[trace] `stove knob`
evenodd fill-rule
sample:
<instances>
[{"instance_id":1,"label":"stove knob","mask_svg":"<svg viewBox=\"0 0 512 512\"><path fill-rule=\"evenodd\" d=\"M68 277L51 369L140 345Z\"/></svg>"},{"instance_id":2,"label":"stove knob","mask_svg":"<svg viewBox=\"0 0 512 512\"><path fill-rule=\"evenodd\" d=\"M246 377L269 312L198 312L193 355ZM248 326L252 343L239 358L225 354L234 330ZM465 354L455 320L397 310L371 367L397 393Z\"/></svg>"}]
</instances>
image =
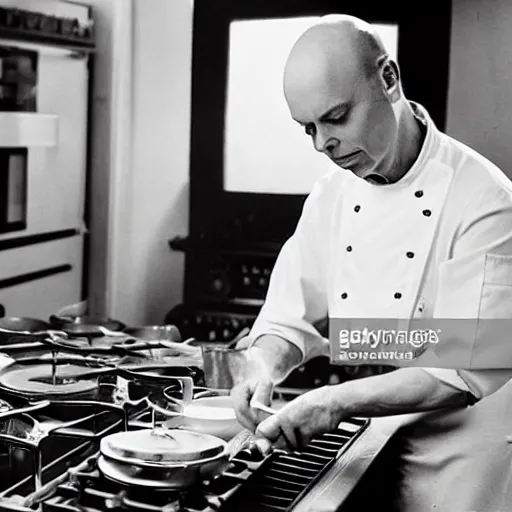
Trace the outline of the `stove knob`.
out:
<instances>
[{"instance_id":1,"label":"stove knob","mask_svg":"<svg viewBox=\"0 0 512 512\"><path fill-rule=\"evenodd\" d=\"M59 19L53 16L43 15L40 24L40 29L44 32L50 34L55 34L59 32Z\"/></svg>"},{"instance_id":2,"label":"stove knob","mask_svg":"<svg viewBox=\"0 0 512 512\"><path fill-rule=\"evenodd\" d=\"M21 15L20 11L13 9L9 9L6 13L5 22L6 20L6 26L12 28L17 28L20 26L21 22Z\"/></svg>"},{"instance_id":3,"label":"stove knob","mask_svg":"<svg viewBox=\"0 0 512 512\"><path fill-rule=\"evenodd\" d=\"M60 33L64 36L71 37L75 35L78 31L78 25L79 27L78 20L76 19L69 19L65 18L60 20Z\"/></svg>"},{"instance_id":4,"label":"stove knob","mask_svg":"<svg viewBox=\"0 0 512 512\"><path fill-rule=\"evenodd\" d=\"M208 272L206 285L208 290L210 294L216 297L223 298L227 298L229 294L231 289L231 285L229 275L227 270L223 269L213 269Z\"/></svg>"},{"instance_id":5,"label":"stove knob","mask_svg":"<svg viewBox=\"0 0 512 512\"><path fill-rule=\"evenodd\" d=\"M39 30L41 22L41 15L38 13L26 12L22 18L22 21L25 27L29 30Z\"/></svg>"}]
</instances>

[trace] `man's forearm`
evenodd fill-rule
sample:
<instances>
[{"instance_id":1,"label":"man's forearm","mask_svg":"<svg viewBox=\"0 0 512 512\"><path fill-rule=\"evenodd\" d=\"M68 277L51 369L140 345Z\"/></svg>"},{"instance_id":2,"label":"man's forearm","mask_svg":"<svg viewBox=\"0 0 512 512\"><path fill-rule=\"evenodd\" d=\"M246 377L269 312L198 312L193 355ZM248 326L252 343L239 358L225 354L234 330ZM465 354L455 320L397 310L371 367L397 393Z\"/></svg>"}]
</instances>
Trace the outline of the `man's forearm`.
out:
<instances>
[{"instance_id":1,"label":"man's forearm","mask_svg":"<svg viewBox=\"0 0 512 512\"><path fill-rule=\"evenodd\" d=\"M447 407L458 407L467 405L467 393L446 384L420 368L402 368L390 373L351 381L338 385L338 389L334 396L338 406L343 413L343 417L358 416L370 417L375 416L384 416L420 412Z\"/></svg>"},{"instance_id":2,"label":"man's forearm","mask_svg":"<svg viewBox=\"0 0 512 512\"><path fill-rule=\"evenodd\" d=\"M259 358L264 361L265 366L270 372L272 379L275 383L281 382L295 367L301 363L302 359L302 353L295 345L278 336L272 335L264 335L258 338L250 350L254 357Z\"/></svg>"}]
</instances>

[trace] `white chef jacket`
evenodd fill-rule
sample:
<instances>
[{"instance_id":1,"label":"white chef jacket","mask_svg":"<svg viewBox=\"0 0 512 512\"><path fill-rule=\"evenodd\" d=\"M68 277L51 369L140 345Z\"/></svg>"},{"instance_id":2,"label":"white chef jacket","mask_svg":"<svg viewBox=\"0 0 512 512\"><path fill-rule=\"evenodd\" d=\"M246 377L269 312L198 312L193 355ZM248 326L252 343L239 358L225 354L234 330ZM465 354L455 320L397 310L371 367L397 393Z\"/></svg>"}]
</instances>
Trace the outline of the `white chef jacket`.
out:
<instances>
[{"instance_id":1,"label":"white chef jacket","mask_svg":"<svg viewBox=\"0 0 512 512\"><path fill-rule=\"evenodd\" d=\"M312 324L327 315L332 318L512 318L512 183L496 166L470 148L438 131L423 106L410 102L417 117L427 128L424 144L416 161L407 174L396 183L384 186L374 185L338 168L321 178L308 196L295 232L282 248L273 271L266 300L251 332L254 341L263 334L275 334L296 345L307 359L322 352L326 344ZM512 510L512 445L506 439L512 432L512 370L458 370L446 368L424 368L447 384L471 393L478 403L467 408L429 413L404 431L403 471L406 477L401 487L401 511L412 512L432 510L451 512L503 512Z\"/></svg>"}]
</instances>

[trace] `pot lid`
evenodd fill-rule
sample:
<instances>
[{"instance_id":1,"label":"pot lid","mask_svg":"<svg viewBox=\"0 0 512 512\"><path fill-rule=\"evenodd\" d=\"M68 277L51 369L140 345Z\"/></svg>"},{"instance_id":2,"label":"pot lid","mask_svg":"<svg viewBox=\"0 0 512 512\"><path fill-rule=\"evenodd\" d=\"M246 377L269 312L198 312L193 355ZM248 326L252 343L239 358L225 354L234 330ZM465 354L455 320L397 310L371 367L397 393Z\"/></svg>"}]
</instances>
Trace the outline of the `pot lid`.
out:
<instances>
[{"instance_id":1,"label":"pot lid","mask_svg":"<svg viewBox=\"0 0 512 512\"><path fill-rule=\"evenodd\" d=\"M211 435L178 429L170 429L160 428L116 433L101 439L100 450L103 455L120 460L127 459L135 461L158 463L174 463L189 462L212 458L225 451L227 444L221 439Z\"/></svg>"}]
</instances>

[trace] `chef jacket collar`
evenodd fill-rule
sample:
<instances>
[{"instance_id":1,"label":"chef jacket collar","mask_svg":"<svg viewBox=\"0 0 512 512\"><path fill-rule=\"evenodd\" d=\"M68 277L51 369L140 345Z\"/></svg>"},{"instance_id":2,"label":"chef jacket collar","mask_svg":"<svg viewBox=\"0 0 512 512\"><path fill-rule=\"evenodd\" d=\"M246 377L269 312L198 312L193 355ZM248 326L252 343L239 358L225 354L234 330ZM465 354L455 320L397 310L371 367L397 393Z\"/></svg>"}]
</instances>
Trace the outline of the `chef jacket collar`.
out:
<instances>
[{"instance_id":1,"label":"chef jacket collar","mask_svg":"<svg viewBox=\"0 0 512 512\"><path fill-rule=\"evenodd\" d=\"M425 167L431 157L436 151L439 145L440 135L436 127L425 108L415 102L409 101L415 117L426 128L426 135L424 139L423 144L417 159L407 173L401 179L394 183L383 185L377 185L379 188L387 190L409 186L418 176ZM370 187L377 186L365 181L363 182Z\"/></svg>"}]
</instances>

